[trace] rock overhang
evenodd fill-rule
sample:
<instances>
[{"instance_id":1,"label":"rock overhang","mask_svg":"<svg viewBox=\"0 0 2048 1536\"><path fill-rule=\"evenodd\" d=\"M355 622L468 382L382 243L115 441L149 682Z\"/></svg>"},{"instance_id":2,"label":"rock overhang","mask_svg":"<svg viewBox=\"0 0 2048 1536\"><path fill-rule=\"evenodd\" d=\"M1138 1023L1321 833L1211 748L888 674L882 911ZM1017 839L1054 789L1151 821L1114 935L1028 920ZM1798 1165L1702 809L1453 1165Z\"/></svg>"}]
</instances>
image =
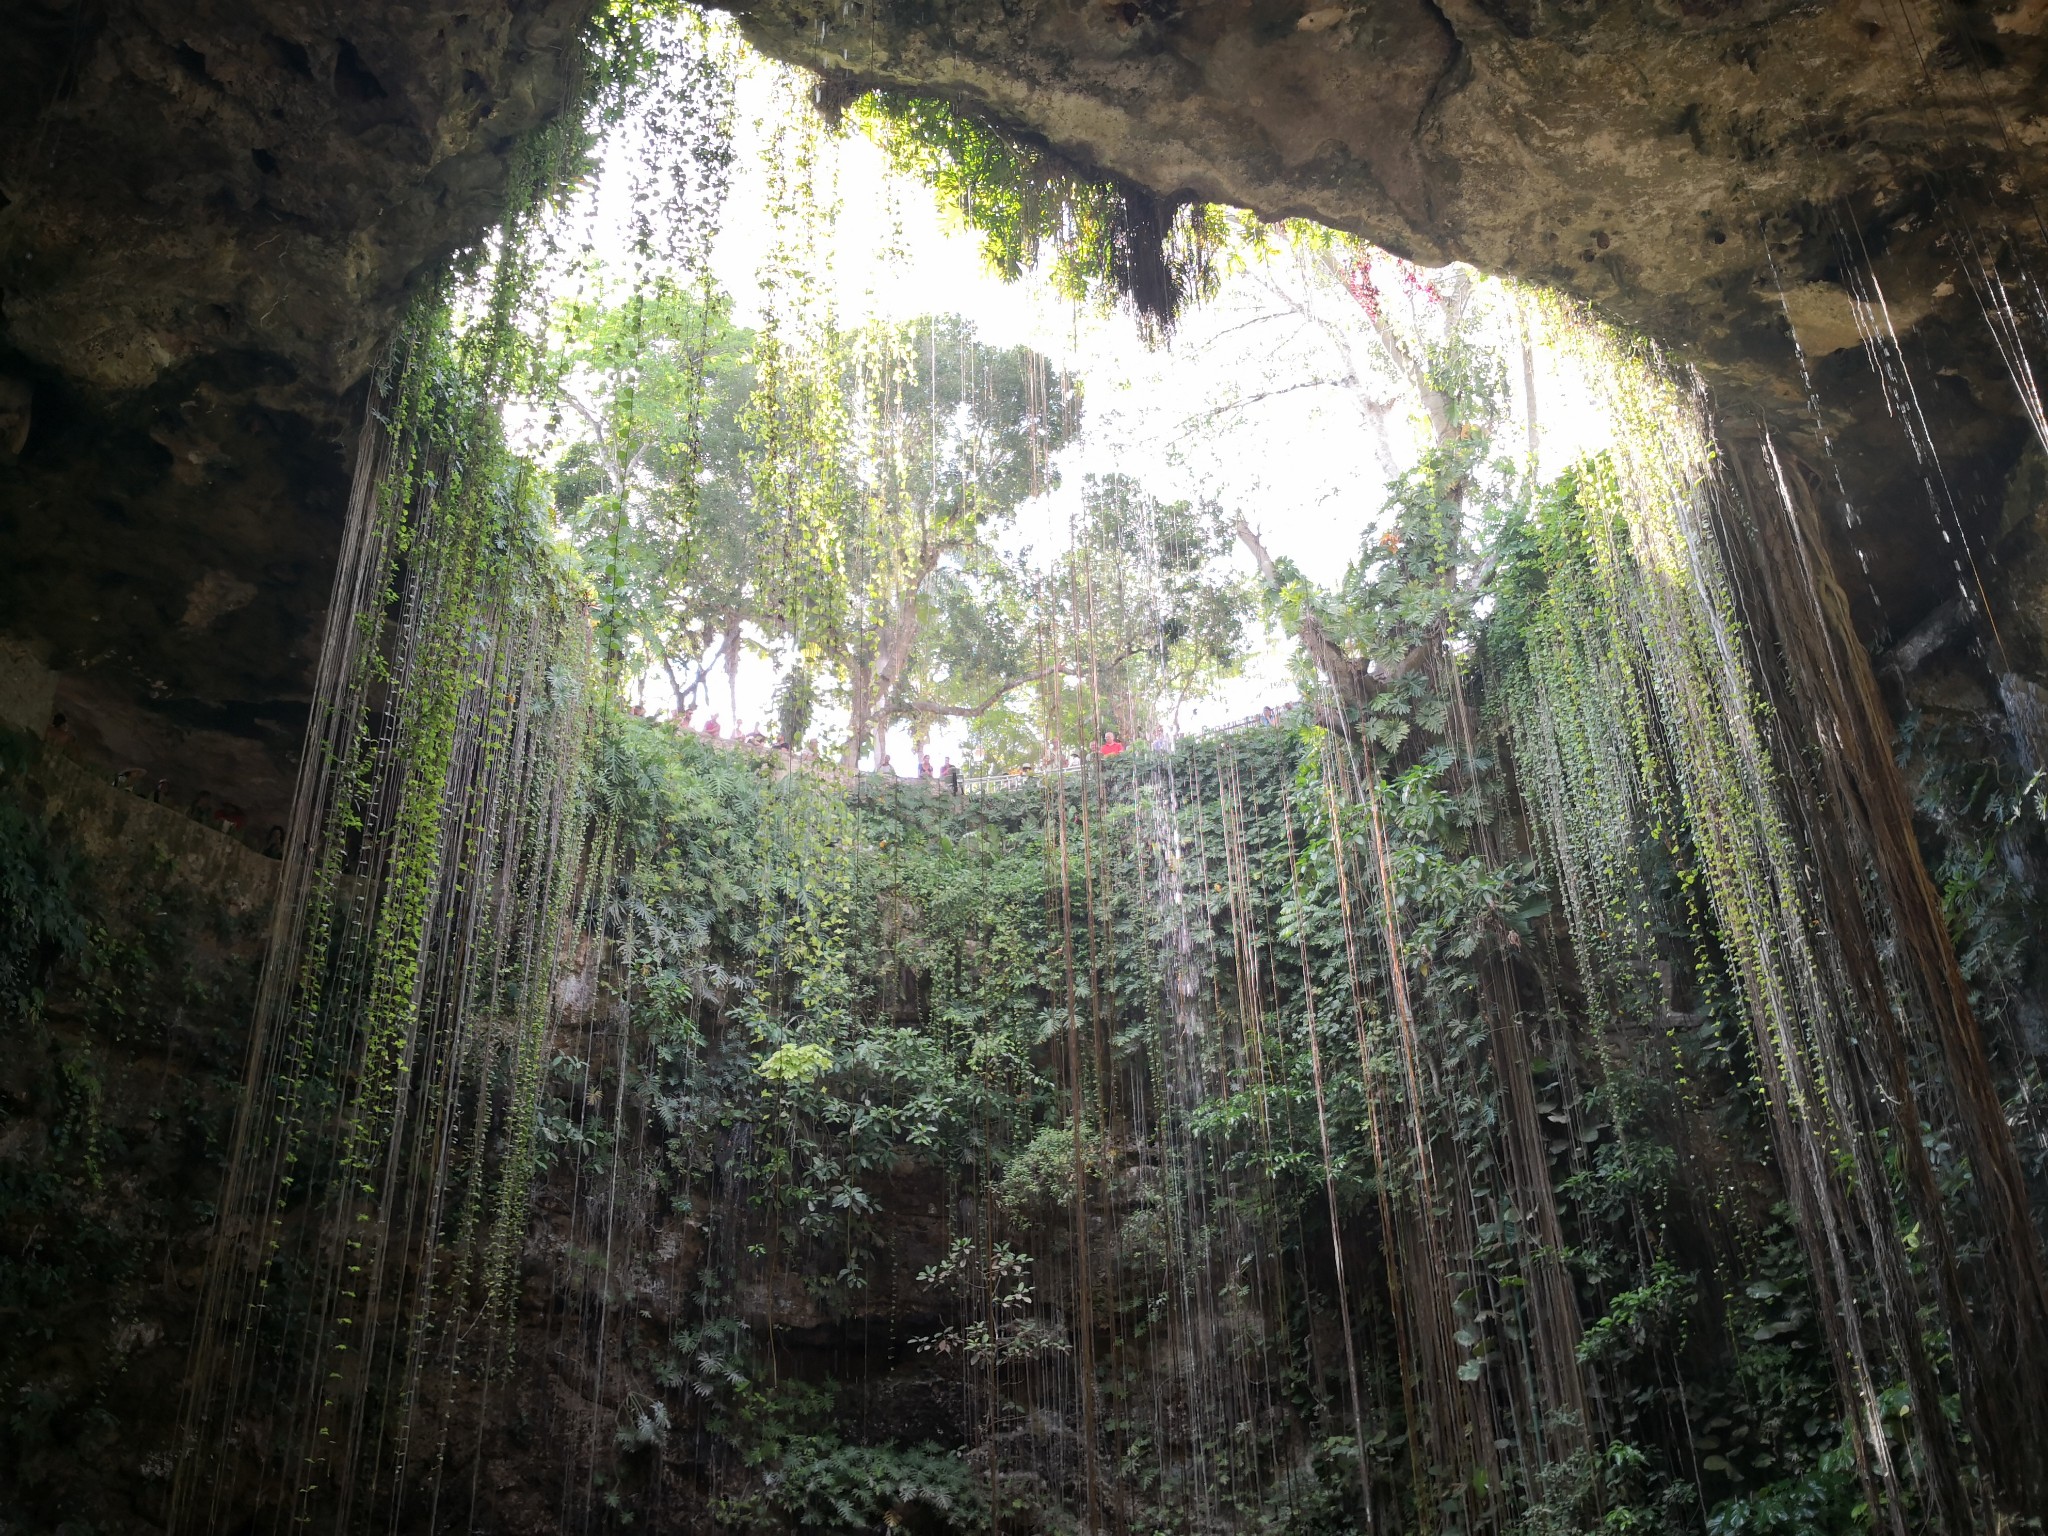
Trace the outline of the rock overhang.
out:
<instances>
[{"instance_id":1,"label":"rock overhang","mask_svg":"<svg viewBox=\"0 0 2048 1536\"><path fill-rule=\"evenodd\" d=\"M1813 461L1823 455L1807 384L1861 527L1838 548L1868 632L1903 628L1948 595L1948 566L1923 467L1862 347L1845 266L1861 262L1884 288L1959 515L1981 536L2006 518L2005 481L2031 433L1959 265L1972 241L2040 270L2041 226L2026 195L2048 168L2048 6L1642 0L1613 4L1491 0L974 1L946 6L851 0L733 0L742 29L767 52L821 72L838 94L875 85L937 97L1156 193L1320 220L1423 262L1457 260L1554 287L1661 341L1700 369L1733 433L1765 424ZM206 758L227 738L257 743L275 767L267 797L287 783L342 516L364 381L414 284L497 216L516 147L573 99L588 0L398 6L382 0L189 5L38 0L17 16L0 117L11 151L0 174L0 362L8 419L0 444L0 625L64 677L68 696L138 750Z\"/></svg>"}]
</instances>

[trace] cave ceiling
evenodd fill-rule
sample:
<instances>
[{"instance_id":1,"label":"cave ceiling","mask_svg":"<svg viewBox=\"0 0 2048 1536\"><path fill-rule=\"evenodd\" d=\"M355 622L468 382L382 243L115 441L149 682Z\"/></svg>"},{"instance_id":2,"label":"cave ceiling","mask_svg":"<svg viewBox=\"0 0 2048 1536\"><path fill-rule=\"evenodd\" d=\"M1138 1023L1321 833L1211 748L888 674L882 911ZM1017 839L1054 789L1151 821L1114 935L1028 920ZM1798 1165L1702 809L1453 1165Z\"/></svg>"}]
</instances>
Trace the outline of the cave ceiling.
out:
<instances>
[{"instance_id":1,"label":"cave ceiling","mask_svg":"<svg viewBox=\"0 0 2048 1536\"><path fill-rule=\"evenodd\" d=\"M2048 154L2048 0L2002 3L1430 0L963 0L744 0L729 7L763 50L822 72L833 94L880 85L936 96L1159 194L1317 219L1427 263L1454 259L1560 288L1695 364L1733 436L1767 420L1813 462L1824 457L1785 315L1796 318L1837 468L1864 521L1853 559L1867 627L1905 627L1946 594L1948 564L1922 464L1859 342L1847 269L1865 262L1884 291L1961 516L1988 540L2028 431L1960 266L1966 246L2009 248L2041 271L2041 223L2031 200ZM233 761L252 802L279 804L298 736L367 376L411 286L501 207L512 149L570 98L585 0L451 4L21 0L0 27L0 632L35 655L105 757L144 755L195 782Z\"/></svg>"},{"instance_id":2,"label":"cave ceiling","mask_svg":"<svg viewBox=\"0 0 2048 1536\"><path fill-rule=\"evenodd\" d=\"M1352 0L971 0L942 6L891 0L722 0L758 47L821 72L836 99L872 85L943 96L997 124L1163 195L1315 219L1427 264L1456 260L1561 290L1696 365L1731 438L1769 424L1827 485L1839 475L1860 523L1836 552L1870 633L1903 630L1954 591L1954 564L1940 525L1960 520L1979 541L1995 542L2008 472L2030 434L1962 266L1962 248L2008 249L2039 274L2044 226L2032 194L2048 186L2048 3L1886 0ZM1924 464L1862 345L1848 286L1860 268L1882 289L1945 480L1930 498Z\"/></svg>"}]
</instances>

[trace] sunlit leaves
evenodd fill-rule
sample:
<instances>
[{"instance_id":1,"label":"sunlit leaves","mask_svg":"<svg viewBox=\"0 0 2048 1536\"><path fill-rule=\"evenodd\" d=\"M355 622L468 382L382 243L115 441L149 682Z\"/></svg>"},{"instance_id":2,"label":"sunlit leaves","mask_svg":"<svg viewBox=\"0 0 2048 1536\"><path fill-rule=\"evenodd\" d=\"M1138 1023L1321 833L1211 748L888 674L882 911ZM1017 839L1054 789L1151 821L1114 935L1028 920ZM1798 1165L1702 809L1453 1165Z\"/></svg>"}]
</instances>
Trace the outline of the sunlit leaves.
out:
<instances>
[{"instance_id":1,"label":"sunlit leaves","mask_svg":"<svg viewBox=\"0 0 2048 1536\"><path fill-rule=\"evenodd\" d=\"M1182 306L1206 296L1214 286L1218 256L1228 234L1225 216L1206 205L1178 203L1106 174L1084 170L1041 146L1026 145L940 101L874 91L856 101L849 116L884 148L899 169L932 185L982 239L984 257L996 273L1014 280L1049 254L1054 285L1075 299L1101 303L1124 298L1149 322L1168 326Z\"/></svg>"}]
</instances>

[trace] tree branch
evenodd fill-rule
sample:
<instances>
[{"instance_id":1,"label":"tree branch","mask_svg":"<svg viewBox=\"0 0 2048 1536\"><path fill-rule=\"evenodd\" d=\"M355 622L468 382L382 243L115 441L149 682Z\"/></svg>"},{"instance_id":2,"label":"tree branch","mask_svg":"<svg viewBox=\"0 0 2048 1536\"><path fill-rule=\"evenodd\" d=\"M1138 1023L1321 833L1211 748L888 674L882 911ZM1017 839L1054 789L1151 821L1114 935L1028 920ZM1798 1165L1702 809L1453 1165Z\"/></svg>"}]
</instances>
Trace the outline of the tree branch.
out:
<instances>
[{"instance_id":1,"label":"tree branch","mask_svg":"<svg viewBox=\"0 0 2048 1536\"><path fill-rule=\"evenodd\" d=\"M1057 675L1079 677L1083 675L1081 668L1051 664L1035 672L1007 681L979 703L963 705L944 704L926 700L912 700L899 705L891 712L891 720L906 720L918 717L974 719L986 714L1010 694L1021 688ZM1143 652L1147 647L1134 645L1110 657L1097 659L1095 667L1114 666Z\"/></svg>"},{"instance_id":2,"label":"tree branch","mask_svg":"<svg viewBox=\"0 0 2048 1536\"><path fill-rule=\"evenodd\" d=\"M1361 708L1381 690L1382 684L1372 675L1369 663L1352 657L1328 632L1310 605L1304 603L1296 625L1296 636L1345 702ZM1235 520L1236 535L1252 554L1268 587L1277 593L1283 587L1275 561L1242 514Z\"/></svg>"},{"instance_id":3,"label":"tree branch","mask_svg":"<svg viewBox=\"0 0 2048 1536\"><path fill-rule=\"evenodd\" d=\"M1263 580L1276 591L1282 586L1276 564L1260 538L1243 516L1239 515L1235 521L1235 530L1238 537L1255 559Z\"/></svg>"},{"instance_id":4,"label":"tree branch","mask_svg":"<svg viewBox=\"0 0 2048 1536\"><path fill-rule=\"evenodd\" d=\"M1184 431L1191 429L1198 423L1211 421L1220 416L1289 394L1308 390L1328 388L1359 388L1359 382L1353 373L1337 379L1315 378L1259 391L1181 419L1181 426Z\"/></svg>"}]
</instances>

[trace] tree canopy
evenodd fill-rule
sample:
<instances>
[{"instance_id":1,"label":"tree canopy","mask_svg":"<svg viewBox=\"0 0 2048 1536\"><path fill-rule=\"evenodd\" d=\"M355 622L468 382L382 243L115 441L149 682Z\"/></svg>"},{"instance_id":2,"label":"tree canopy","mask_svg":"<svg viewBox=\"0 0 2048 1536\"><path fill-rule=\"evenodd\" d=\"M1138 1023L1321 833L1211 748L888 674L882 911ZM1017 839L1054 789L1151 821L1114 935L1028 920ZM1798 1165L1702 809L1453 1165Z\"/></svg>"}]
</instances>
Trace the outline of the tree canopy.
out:
<instances>
[{"instance_id":1,"label":"tree canopy","mask_svg":"<svg viewBox=\"0 0 2048 1536\"><path fill-rule=\"evenodd\" d=\"M774 656L785 672L776 699L778 731L794 745L821 701L845 712L841 757L852 768L891 725L906 725L920 743L941 719L964 720L993 756L1038 755L1050 739L1152 728L1158 700L1187 690L1239 656L1247 598L1241 584L1216 567L1230 540L1220 511L1152 499L1125 476L1088 479L1063 554L1042 561L1016 535L1019 508L1059 486L1056 459L1081 426L1079 388L1030 348L989 346L957 315L890 324L739 327L724 295L665 283L622 294L593 271L579 296L559 306L548 368L568 446L556 462L556 508L592 579L603 652L617 679L664 675L682 704L697 704L721 667L731 682L748 647ZM1052 686L1055 676L1080 683L1088 696Z\"/></svg>"}]
</instances>

